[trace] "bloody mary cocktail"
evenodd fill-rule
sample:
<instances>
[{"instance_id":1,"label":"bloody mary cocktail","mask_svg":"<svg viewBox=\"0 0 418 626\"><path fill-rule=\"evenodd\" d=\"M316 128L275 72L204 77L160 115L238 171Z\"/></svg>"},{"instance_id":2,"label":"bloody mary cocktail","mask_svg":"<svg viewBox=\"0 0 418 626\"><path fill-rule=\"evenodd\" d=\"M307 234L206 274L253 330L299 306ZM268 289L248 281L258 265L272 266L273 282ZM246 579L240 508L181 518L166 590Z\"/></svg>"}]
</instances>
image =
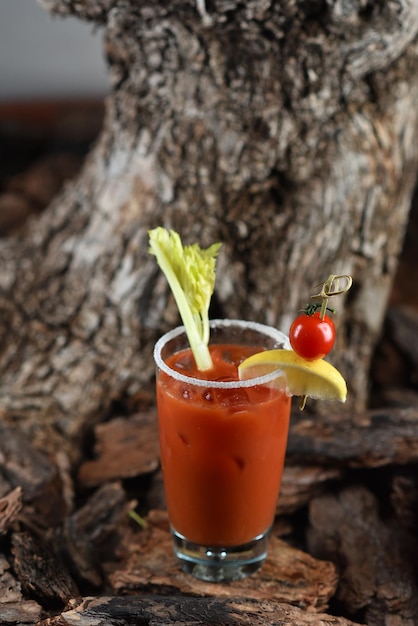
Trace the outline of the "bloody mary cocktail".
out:
<instances>
[{"instance_id":1,"label":"bloody mary cocktail","mask_svg":"<svg viewBox=\"0 0 418 626\"><path fill-rule=\"evenodd\" d=\"M237 367L247 356L264 349L272 349L287 344L284 335L272 328L259 324L230 320L213 320L211 324L210 350L214 368L203 372L197 370L183 329L179 328L166 334L156 345L157 389L161 457L168 512L174 539L176 553L186 570L206 580L229 580L241 578L259 567L265 558L267 535L274 519L285 456L290 409L290 397L283 392L281 384L276 384L281 374L277 372L256 379L238 381Z\"/></svg>"}]
</instances>

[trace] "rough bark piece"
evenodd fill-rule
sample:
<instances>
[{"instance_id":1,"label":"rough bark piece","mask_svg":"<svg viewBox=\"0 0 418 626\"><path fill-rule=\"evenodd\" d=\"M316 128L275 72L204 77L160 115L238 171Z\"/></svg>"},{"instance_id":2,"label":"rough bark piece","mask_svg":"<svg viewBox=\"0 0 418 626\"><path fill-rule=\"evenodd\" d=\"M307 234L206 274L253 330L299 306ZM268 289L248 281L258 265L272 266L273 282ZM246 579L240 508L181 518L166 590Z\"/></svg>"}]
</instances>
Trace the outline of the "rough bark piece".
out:
<instances>
[{"instance_id":1,"label":"rough bark piece","mask_svg":"<svg viewBox=\"0 0 418 626\"><path fill-rule=\"evenodd\" d=\"M296 463L312 463L351 467L378 467L395 463L402 464L416 463L418 459L418 408L398 408L388 407L357 414L352 422L337 413L330 412L328 418L321 416L303 417L291 420L287 454L288 459Z\"/></svg>"},{"instance_id":2,"label":"rough bark piece","mask_svg":"<svg viewBox=\"0 0 418 626\"><path fill-rule=\"evenodd\" d=\"M24 600L24 601L13 603L0 604L0 617L2 626L21 626L33 624L38 624L42 614L42 607L36 602L32 600Z\"/></svg>"},{"instance_id":3,"label":"rough bark piece","mask_svg":"<svg viewBox=\"0 0 418 626\"><path fill-rule=\"evenodd\" d=\"M77 572L78 578L98 587L103 583L102 570L102 561L109 559L112 552L112 547L119 532L123 532L123 520L127 521L128 504L125 491L119 483L109 483L102 486L87 500L85 504L65 520L63 527L52 533L51 540L58 542L60 551L67 561L71 562L73 571Z\"/></svg>"},{"instance_id":4,"label":"rough bark piece","mask_svg":"<svg viewBox=\"0 0 418 626\"><path fill-rule=\"evenodd\" d=\"M268 557L263 567L251 577L226 585L202 582L180 571L172 549L172 539L168 529L167 513L153 512L148 519L148 526L146 530L129 537L129 542L122 547L126 560L122 567L109 574L109 581L118 593L136 593L147 592L207 596L222 598L235 597L266 601L285 602L311 611L320 612L326 610L329 600L336 590L337 580L334 566L327 562L314 559L306 553L291 547L279 539L271 537Z\"/></svg>"},{"instance_id":5,"label":"rough bark piece","mask_svg":"<svg viewBox=\"0 0 418 626\"><path fill-rule=\"evenodd\" d=\"M106 423L98 425L95 429L96 442L95 447L95 458L84 462L80 467L78 474L78 479L81 485L91 487L107 481L133 477L153 472L159 467L159 452L157 419L155 411L148 413L143 413L126 418L118 418Z\"/></svg>"},{"instance_id":6,"label":"rough bark piece","mask_svg":"<svg viewBox=\"0 0 418 626\"><path fill-rule=\"evenodd\" d=\"M360 609L365 613L367 626L380 626L388 623L401 626L413 626L418 621L418 590L415 567L418 544L412 535L406 537L404 530L400 530L399 526L392 526L380 519L378 502L374 495L363 486L345 488L334 494L326 494L312 501L310 507L310 520L312 527L309 535L311 552L321 558L327 558L338 564L340 577L337 597L351 614L355 614Z\"/></svg>"},{"instance_id":7,"label":"rough bark piece","mask_svg":"<svg viewBox=\"0 0 418 626\"><path fill-rule=\"evenodd\" d=\"M0 535L5 533L14 521L22 508L22 488L17 487L3 498L0 498Z\"/></svg>"},{"instance_id":8,"label":"rough bark piece","mask_svg":"<svg viewBox=\"0 0 418 626\"><path fill-rule=\"evenodd\" d=\"M61 561L51 545L26 531L13 532L12 538L13 568L24 590L32 596L42 599L46 599L51 602L65 604L69 599L78 595L78 590L76 585L63 561Z\"/></svg>"},{"instance_id":9,"label":"rough bark piece","mask_svg":"<svg viewBox=\"0 0 418 626\"><path fill-rule=\"evenodd\" d=\"M10 427L0 419L0 497L15 488L20 487L22 492L22 500L24 504L30 504L34 509L39 523L48 526L57 524L62 521L67 509L63 495L63 486L58 466L45 454L35 448L29 439L22 431L15 427Z\"/></svg>"},{"instance_id":10,"label":"rough bark piece","mask_svg":"<svg viewBox=\"0 0 418 626\"><path fill-rule=\"evenodd\" d=\"M240 626L359 626L349 620L329 615L307 613L296 607L267 601L262 602L239 598L181 597L176 596L170 597L149 596L145 597L107 597L98 598L83 598L79 604L59 616L42 621L38 626L128 626L134 623L138 626L143 625L158 626Z\"/></svg>"},{"instance_id":11,"label":"rough bark piece","mask_svg":"<svg viewBox=\"0 0 418 626\"><path fill-rule=\"evenodd\" d=\"M0 556L0 623L5 625L34 624L38 622L41 616L42 607L36 601L23 599L20 585L11 572L9 563L1 553Z\"/></svg>"},{"instance_id":12,"label":"rough bark piece","mask_svg":"<svg viewBox=\"0 0 418 626\"><path fill-rule=\"evenodd\" d=\"M336 468L329 468L317 466L312 466L302 465L298 466L286 464L283 473L282 481L277 508L277 514L282 515L293 513L304 506L316 495L317 495L328 486L330 482L340 479L343 474L343 470Z\"/></svg>"}]
</instances>

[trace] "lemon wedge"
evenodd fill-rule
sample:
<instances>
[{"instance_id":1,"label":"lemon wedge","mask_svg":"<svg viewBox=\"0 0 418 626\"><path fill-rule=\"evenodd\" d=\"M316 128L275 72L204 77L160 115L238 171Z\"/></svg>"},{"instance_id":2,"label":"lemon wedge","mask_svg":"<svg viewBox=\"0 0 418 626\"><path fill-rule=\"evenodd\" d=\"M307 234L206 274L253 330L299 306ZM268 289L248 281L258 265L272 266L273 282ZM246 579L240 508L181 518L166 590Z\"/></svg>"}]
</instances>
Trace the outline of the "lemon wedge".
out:
<instances>
[{"instance_id":1,"label":"lemon wedge","mask_svg":"<svg viewBox=\"0 0 418 626\"><path fill-rule=\"evenodd\" d=\"M239 365L238 372L241 380L262 376L280 369L283 373L283 384L286 390L290 395L303 396L324 400L337 400L345 403L347 392L346 382L340 372L328 362L322 359L308 361L297 355L293 350L275 349L257 353L247 358Z\"/></svg>"}]
</instances>

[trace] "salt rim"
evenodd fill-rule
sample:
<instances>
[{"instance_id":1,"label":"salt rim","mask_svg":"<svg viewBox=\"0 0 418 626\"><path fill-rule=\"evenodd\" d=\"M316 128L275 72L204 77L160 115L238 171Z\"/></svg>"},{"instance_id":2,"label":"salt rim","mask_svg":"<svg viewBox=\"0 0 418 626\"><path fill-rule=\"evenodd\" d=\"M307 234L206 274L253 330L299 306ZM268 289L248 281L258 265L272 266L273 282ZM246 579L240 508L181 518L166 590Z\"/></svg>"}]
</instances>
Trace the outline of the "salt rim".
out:
<instances>
[{"instance_id":1,"label":"salt rim","mask_svg":"<svg viewBox=\"0 0 418 626\"><path fill-rule=\"evenodd\" d=\"M212 381L186 376L171 368L165 363L161 357L161 352L166 343L185 332L185 326L179 326L167 332L156 342L153 353L154 359L157 367L165 373L182 382L201 387L206 387L226 389L245 388L270 383L278 377L278 372L283 371L278 368L268 374L254 378L235 381ZM234 326L243 327L265 334L276 340L278 345L274 348L281 348L290 349L290 344L287 336L282 332L271 327L257 322L241 320L225 319L215 319L210 321L210 328Z\"/></svg>"}]
</instances>

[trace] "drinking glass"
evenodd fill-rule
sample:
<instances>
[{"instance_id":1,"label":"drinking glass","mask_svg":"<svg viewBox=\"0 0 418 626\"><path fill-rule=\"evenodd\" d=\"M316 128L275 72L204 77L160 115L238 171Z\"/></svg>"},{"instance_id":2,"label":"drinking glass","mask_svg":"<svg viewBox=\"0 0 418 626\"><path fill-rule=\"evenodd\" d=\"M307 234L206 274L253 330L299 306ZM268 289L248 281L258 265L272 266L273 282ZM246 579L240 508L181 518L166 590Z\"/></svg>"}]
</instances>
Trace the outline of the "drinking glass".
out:
<instances>
[{"instance_id":1,"label":"drinking glass","mask_svg":"<svg viewBox=\"0 0 418 626\"><path fill-rule=\"evenodd\" d=\"M237 580L257 571L267 556L268 536L274 519L284 463L287 440L291 400L283 388L283 375L279 370L250 380L237 380L237 364L251 354L261 350L288 347L287 337L278 330L262 324L238 320L211 320L210 346L214 366L212 370L199 373L194 364L184 327L175 328L159 339L154 350L161 459L166 500L175 553L183 570L200 579L215 582Z\"/></svg>"}]
</instances>

